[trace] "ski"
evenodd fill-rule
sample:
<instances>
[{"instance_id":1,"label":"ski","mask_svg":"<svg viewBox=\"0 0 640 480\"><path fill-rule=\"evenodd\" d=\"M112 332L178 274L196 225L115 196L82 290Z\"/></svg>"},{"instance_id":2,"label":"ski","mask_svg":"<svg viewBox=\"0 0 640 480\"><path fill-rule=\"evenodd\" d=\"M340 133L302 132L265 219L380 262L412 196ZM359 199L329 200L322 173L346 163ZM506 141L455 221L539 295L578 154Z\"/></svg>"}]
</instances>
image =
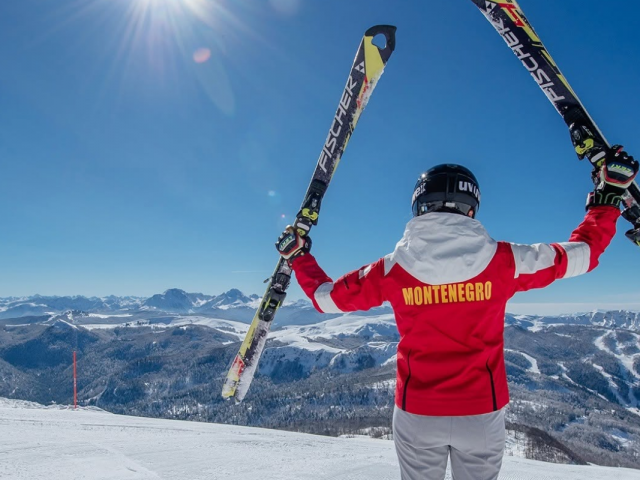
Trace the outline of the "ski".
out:
<instances>
[{"instance_id":1,"label":"ski","mask_svg":"<svg viewBox=\"0 0 640 480\"><path fill-rule=\"evenodd\" d=\"M345 87L340 97L338 107L319 157L313 176L293 225L301 235L306 235L317 223L322 200L343 153L361 115L395 47L395 26L379 25L370 28L366 31L358 49ZM276 313L284 301L291 277L292 271L287 262L280 258L271 277L267 280L268 286L243 342L232 363L223 385L222 397L235 400L238 404L244 399L257 369L259 360L263 352L269 331ZM385 44L382 48L373 43L374 38L381 35L385 37Z\"/></svg>"},{"instance_id":2,"label":"ski","mask_svg":"<svg viewBox=\"0 0 640 480\"><path fill-rule=\"evenodd\" d=\"M516 0L472 0L498 32L562 117L569 130L572 142L579 159L587 158L594 167L594 173L601 165L606 150L610 145L550 55L518 4ZM634 226L625 235L640 247L640 189L635 180L623 196L625 209L621 215ZM596 176L591 176L596 182Z\"/></svg>"}]
</instances>

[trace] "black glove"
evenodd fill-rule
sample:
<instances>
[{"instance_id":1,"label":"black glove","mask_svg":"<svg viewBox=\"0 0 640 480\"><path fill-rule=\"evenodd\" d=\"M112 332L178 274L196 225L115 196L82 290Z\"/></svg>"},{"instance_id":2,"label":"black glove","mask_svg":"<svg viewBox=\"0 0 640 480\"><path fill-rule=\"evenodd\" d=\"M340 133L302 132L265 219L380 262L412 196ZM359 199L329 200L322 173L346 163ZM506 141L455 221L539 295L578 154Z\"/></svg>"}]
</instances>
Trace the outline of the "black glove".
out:
<instances>
[{"instance_id":1,"label":"black glove","mask_svg":"<svg viewBox=\"0 0 640 480\"><path fill-rule=\"evenodd\" d=\"M297 230L291 226L288 226L280 236L275 244L275 245L281 256L290 262L299 257L309 252L312 244L310 236L301 236Z\"/></svg>"},{"instance_id":2,"label":"black glove","mask_svg":"<svg viewBox=\"0 0 640 480\"><path fill-rule=\"evenodd\" d=\"M611 206L619 208L621 200L621 196L632 183L638 172L639 165L637 161L631 156L626 153L621 145L615 145L607 150L604 157L599 171L596 172L594 180L597 182L595 190L588 195L586 208L588 209L594 206Z\"/></svg>"}]
</instances>

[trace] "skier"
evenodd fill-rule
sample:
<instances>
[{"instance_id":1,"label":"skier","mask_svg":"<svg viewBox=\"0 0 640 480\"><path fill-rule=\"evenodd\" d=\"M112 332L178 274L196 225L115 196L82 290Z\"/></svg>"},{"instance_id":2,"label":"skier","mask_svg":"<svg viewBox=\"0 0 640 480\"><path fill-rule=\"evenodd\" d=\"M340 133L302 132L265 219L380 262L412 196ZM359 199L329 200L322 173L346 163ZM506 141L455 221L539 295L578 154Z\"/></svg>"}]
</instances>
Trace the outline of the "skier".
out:
<instances>
[{"instance_id":1,"label":"skier","mask_svg":"<svg viewBox=\"0 0 640 480\"><path fill-rule=\"evenodd\" d=\"M327 276L310 253L311 239L288 226L275 244L281 255L289 261L299 283L319 312L338 313L370 309L388 301L393 308L400 336L397 352L397 375L393 421L393 434L403 480L444 479L449 455L455 480L497 479L501 466L505 440L504 409L509 400L503 348L503 334L506 303L516 292L545 287L557 279L584 274L597 266L599 257L613 238L622 195L638 173L638 163L618 146L606 151L595 190L588 195L584 220L565 243L524 245L492 240L476 217L480 204L479 185L474 175L465 167L449 164L434 166L419 177L412 198L413 219L408 222L403 236L392 253L367 266L349 273L334 282Z\"/></svg>"}]
</instances>

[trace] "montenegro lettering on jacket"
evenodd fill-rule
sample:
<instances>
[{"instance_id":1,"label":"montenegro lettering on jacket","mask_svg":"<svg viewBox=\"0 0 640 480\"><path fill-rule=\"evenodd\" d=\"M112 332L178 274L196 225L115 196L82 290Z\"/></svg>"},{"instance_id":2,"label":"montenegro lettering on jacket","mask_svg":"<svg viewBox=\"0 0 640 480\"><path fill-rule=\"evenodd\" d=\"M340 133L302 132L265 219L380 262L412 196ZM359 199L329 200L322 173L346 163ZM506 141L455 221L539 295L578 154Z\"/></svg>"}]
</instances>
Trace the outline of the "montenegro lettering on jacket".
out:
<instances>
[{"instance_id":1,"label":"montenegro lettering on jacket","mask_svg":"<svg viewBox=\"0 0 640 480\"><path fill-rule=\"evenodd\" d=\"M400 336L397 355L396 406L414 414L448 416L485 414L503 408L509 400L503 348L503 334L506 303L516 292L545 287L557 279L580 275L596 267L598 259L613 237L619 211L611 207L595 207L588 211L584 220L565 243L525 245L494 241L477 220L451 213L431 213L411 219L394 252L333 282L320 267L312 255L300 256L292 264L298 282L320 312L335 313L370 309L388 301L393 308Z\"/></svg>"}]
</instances>

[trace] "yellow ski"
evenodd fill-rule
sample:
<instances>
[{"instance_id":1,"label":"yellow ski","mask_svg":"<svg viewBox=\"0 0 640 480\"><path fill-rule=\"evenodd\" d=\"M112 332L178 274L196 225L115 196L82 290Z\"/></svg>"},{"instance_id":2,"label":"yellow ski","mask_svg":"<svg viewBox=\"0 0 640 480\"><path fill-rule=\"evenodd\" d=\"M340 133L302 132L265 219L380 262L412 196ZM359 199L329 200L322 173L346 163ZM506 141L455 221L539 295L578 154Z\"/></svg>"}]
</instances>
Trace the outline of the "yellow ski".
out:
<instances>
[{"instance_id":1,"label":"yellow ski","mask_svg":"<svg viewBox=\"0 0 640 480\"><path fill-rule=\"evenodd\" d=\"M319 157L312 179L297 217L293 225L302 235L306 235L317 222L322 199L357 123L395 47L395 36L396 26L380 25L372 27L366 31L357 52L345 87L340 97L338 107ZM238 353L233 360L222 389L222 396L228 399L232 398L239 404L246 394L257 369L274 316L284 300L291 276L291 270L287 262L280 259L269 282L264 296ZM384 46L377 46L377 40L384 38Z\"/></svg>"}]
</instances>

